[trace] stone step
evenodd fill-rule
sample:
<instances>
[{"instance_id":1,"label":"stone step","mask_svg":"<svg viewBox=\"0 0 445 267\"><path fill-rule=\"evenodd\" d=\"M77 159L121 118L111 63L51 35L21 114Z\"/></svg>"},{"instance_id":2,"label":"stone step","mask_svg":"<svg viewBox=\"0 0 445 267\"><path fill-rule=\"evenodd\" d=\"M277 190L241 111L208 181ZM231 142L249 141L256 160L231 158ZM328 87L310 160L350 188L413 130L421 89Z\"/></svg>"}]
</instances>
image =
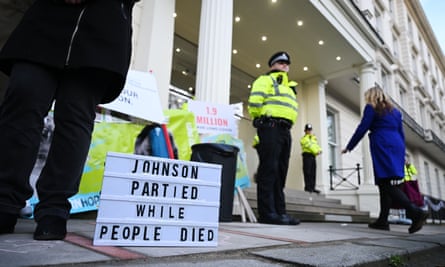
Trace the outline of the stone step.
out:
<instances>
[{"instance_id":1,"label":"stone step","mask_svg":"<svg viewBox=\"0 0 445 267\"><path fill-rule=\"evenodd\" d=\"M337 199L331 199L327 198L322 194L309 193L304 191L290 189L286 189L284 190L286 197L290 199L288 200L304 201L310 199L315 202L330 203L334 203L341 204L341 201ZM252 198L256 198L256 189L251 187L243 189L244 194L251 196Z\"/></svg>"},{"instance_id":2,"label":"stone step","mask_svg":"<svg viewBox=\"0 0 445 267\"><path fill-rule=\"evenodd\" d=\"M354 205L343 205L339 199L330 199L322 194L319 195L297 190L285 189L286 201L286 208L288 213L303 221L315 221L319 222L328 221L346 222L365 223L370 222L370 216L369 212L358 211ZM257 210L257 196L255 188L245 188L243 191L252 209L258 217Z\"/></svg>"}]
</instances>

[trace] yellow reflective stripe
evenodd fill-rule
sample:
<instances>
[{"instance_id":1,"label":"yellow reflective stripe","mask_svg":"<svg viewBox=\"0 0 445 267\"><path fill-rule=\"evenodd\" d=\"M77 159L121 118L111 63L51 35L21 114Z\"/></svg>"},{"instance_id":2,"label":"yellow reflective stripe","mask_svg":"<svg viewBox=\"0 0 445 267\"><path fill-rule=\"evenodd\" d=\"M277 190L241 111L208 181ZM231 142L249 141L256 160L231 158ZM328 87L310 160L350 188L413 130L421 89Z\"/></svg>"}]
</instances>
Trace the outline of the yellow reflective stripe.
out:
<instances>
[{"instance_id":1,"label":"yellow reflective stripe","mask_svg":"<svg viewBox=\"0 0 445 267\"><path fill-rule=\"evenodd\" d=\"M269 100L268 102L267 100L263 106L274 106L272 105L278 106L282 106L293 109L294 111L298 111L298 107L290 103L282 102L284 101L274 100Z\"/></svg>"},{"instance_id":2,"label":"yellow reflective stripe","mask_svg":"<svg viewBox=\"0 0 445 267\"><path fill-rule=\"evenodd\" d=\"M270 76L271 80L272 78L273 85L275 92L276 95L278 95L280 91L279 92L279 87L278 82L273 78L275 77Z\"/></svg>"},{"instance_id":3,"label":"yellow reflective stripe","mask_svg":"<svg viewBox=\"0 0 445 267\"><path fill-rule=\"evenodd\" d=\"M253 103L249 102L248 105L248 106L253 107L254 107L258 108L263 106L263 104L259 103Z\"/></svg>"},{"instance_id":4,"label":"yellow reflective stripe","mask_svg":"<svg viewBox=\"0 0 445 267\"><path fill-rule=\"evenodd\" d=\"M271 96L271 94L267 94L261 91L254 91L252 92L251 92L250 96L263 96L261 97Z\"/></svg>"},{"instance_id":5,"label":"yellow reflective stripe","mask_svg":"<svg viewBox=\"0 0 445 267\"><path fill-rule=\"evenodd\" d=\"M259 91L255 91L250 94L251 98L253 96L259 96L264 98L273 97L283 97L288 98L295 101L296 99L297 98L293 95L288 93L268 94L264 92Z\"/></svg>"}]
</instances>

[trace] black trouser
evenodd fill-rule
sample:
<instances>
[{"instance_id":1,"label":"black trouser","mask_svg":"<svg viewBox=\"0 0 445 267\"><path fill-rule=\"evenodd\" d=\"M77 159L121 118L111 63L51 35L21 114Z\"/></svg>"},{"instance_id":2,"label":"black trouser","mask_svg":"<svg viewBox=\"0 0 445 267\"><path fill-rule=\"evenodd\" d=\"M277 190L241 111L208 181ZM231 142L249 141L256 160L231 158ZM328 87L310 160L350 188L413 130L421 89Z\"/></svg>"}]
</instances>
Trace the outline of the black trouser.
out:
<instances>
[{"instance_id":1,"label":"black trouser","mask_svg":"<svg viewBox=\"0 0 445 267\"><path fill-rule=\"evenodd\" d=\"M314 155L309 153L304 153L302 154L303 160L303 170L305 186L304 189L306 191L312 192L315 190L316 180L316 159Z\"/></svg>"},{"instance_id":2,"label":"black trouser","mask_svg":"<svg viewBox=\"0 0 445 267\"><path fill-rule=\"evenodd\" d=\"M42 170L36 185L39 201L34 211L34 216L37 221L45 215L51 215L68 218L71 205L67 199L77 193L84 165L88 152L94 124L96 106L101 100L107 86L108 72L95 69L71 70L58 70L31 63L15 63L11 74L9 85L4 102L0 109L0 212L15 214L19 214L21 208L25 207L26 200L32 196L33 190L29 183L30 177L38 152L42 131L44 119L55 99L54 114L55 128L51 145L45 165Z\"/></svg>"},{"instance_id":3,"label":"black trouser","mask_svg":"<svg viewBox=\"0 0 445 267\"><path fill-rule=\"evenodd\" d=\"M289 128L272 124L271 126L262 126L257 128L257 132L260 140L257 149L259 157L259 164L257 172L257 196L258 210L260 218L272 218L286 213L285 202L285 198L283 190L285 185L288 168L291 145L291 137Z\"/></svg>"},{"instance_id":4,"label":"black trouser","mask_svg":"<svg viewBox=\"0 0 445 267\"><path fill-rule=\"evenodd\" d=\"M381 179L377 184L379 189L380 203L380 213L377 222L380 224L386 224L388 221L388 217L391 206L393 201L397 203L406 210L408 218L413 218L419 213L419 209L416 205L412 203L403 191L396 185L391 185L391 179Z\"/></svg>"}]
</instances>

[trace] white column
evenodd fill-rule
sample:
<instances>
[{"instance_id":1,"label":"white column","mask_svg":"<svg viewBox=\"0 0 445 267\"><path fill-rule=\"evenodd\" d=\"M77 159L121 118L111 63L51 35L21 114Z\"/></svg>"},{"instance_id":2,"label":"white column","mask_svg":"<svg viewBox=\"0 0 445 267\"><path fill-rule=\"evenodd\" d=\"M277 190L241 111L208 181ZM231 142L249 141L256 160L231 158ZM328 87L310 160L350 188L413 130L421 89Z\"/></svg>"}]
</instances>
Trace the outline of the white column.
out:
<instances>
[{"instance_id":1,"label":"white column","mask_svg":"<svg viewBox=\"0 0 445 267\"><path fill-rule=\"evenodd\" d=\"M202 0L199 39L196 86L196 100L222 104L229 104L230 100L231 58L232 40L233 8L233 0L216 1L214 0Z\"/></svg>"},{"instance_id":2,"label":"white column","mask_svg":"<svg viewBox=\"0 0 445 267\"><path fill-rule=\"evenodd\" d=\"M175 11L175 0L144 0L135 6L134 15L134 48L132 68L142 71L152 71L156 78L161 104L164 109L168 109L168 99L172 65L174 30L174 20L173 15Z\"/></svg>"},{"instance_id":3,"label":"white column","mask_svg":"<svg viewBox=\"0 0 445 267\"><path fill-rule=\"evenodd\" d=\"M366 102L364 98L364 94L367 90L375 85L376 79L376 69L374 63L365 63L360 69L360 93L361 97L360 100L360 104L361 112L363 112L365 105L366 107ZM369 140L366 135L362 140L362 151L363 163L362 161L363 167L363 184L367 185L370 184L374 184L374 177L373 172L372 161L369 148Z\"/></svg>"},{"instance_id":4,"label":"white column","mask_svg":"<svg viewBox=\"0 0 445 267\"><path fill-rule=\"evenodd\" d=\"M379 195L377 187L374 184L374 179L372 161L369 146L369 140L366 135L362 140L362 164L363 170L362 183L359 190L357 191L358 205L359 210L364 211L369 211L372 217L378 216L379 209ZM361 98L360 103L361 112L363 112L366 102L364 98L364 93L370 88L375 85L376 79L376 67L371 61L361 66L360 71L360 94Z\"/></svg>"}]
</instances>

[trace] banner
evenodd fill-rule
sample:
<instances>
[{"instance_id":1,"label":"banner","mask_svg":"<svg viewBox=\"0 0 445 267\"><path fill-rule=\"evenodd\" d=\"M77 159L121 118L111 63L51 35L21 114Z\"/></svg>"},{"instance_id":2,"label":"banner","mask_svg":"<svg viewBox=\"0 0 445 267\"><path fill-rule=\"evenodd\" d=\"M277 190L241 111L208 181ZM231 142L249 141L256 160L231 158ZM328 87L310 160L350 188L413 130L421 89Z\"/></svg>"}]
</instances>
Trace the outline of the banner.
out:
<instances>
[{"instance_id":1,"label":"banner","mask_svg":"<svg viewBox=\"0 0 445 267\"><path fill-rule=\"evenodd\" d=\"M99 198L102 185L102 180L104 169L105 158L108 151L113 151L127 153L133 153L136 138L140 131L143 129L144 125L129 123L117 123L101 122L96 124L92 136L92 140L80 184L78 193L69 199L72 206L71 213L76 213L97 210L99 202ZM25 216L32 216L32 212L35 206L38 202L38 198L36 194L35 185L37 179L46 160L46 156L49 148L50 137L52 132L52 119L50 117L46 119L45 128L47 132L42 140L39 153L38 159L32 172L30 182L34 189L34 196L28 200L26 212Z\"/></svg>"},{"instance_id":2,"label":"banner","mask_svg":"<svg viewBox=\"0 0 445 267\"><path fill-rule=\"evenodd\" d=\"M134 153L135 142L138 135L146 125L124 122L96 122L88 155L81 180L78 193L69 199L72 206L71 213L76 213L97 210L101 191L105 159L108 151L112 151L126 153ZM184 110L168 110L164 112L169 118L168 128L173 134L178 151L179 159L189 160L191 155L191 146L199 141L199 137L196 128L193 115L190 111ZM54 127L52 116L48 116L45 120L45 128L42 135L42 140L37 161L33 170L30 181L35 191L35 184L38 177L45 162L49 148ZM23 216L32 216L32 212L38 201L36 192L33 197L28 200L27 208L23 210Z\"/></svg>"},{"instance_id":3,"label":"banner","mask_svg":"<svg viewBox=\"0 0 445 267\"><path fill-rule=\"evenodd\" d=\"M192 151L191 146L197 143L199 143L200 139L197 129L194 115L191 111L179 109L173 109L164 111L164 115L166 116L168 121L167 126L168 129L172 134L174 138L174 141L178 150L178 159L186 160L190 160Z\"/></svg>"},{"instance_id":4,"label":"banner","mask_svg":"<svg viewBox=\"0 0 445 267\"><path fill-rule=\"evenodd\" d=\"M228 134L221 134L219 135L204 136L201 138L203 143L219 143L233 145L239 148L239 151L237 155L237 167L236 172L235 187L247 188L250 187L250 180L248 175L247 164L246 154L242 140L236 138Z\"/></svg>"}]
</instances>

